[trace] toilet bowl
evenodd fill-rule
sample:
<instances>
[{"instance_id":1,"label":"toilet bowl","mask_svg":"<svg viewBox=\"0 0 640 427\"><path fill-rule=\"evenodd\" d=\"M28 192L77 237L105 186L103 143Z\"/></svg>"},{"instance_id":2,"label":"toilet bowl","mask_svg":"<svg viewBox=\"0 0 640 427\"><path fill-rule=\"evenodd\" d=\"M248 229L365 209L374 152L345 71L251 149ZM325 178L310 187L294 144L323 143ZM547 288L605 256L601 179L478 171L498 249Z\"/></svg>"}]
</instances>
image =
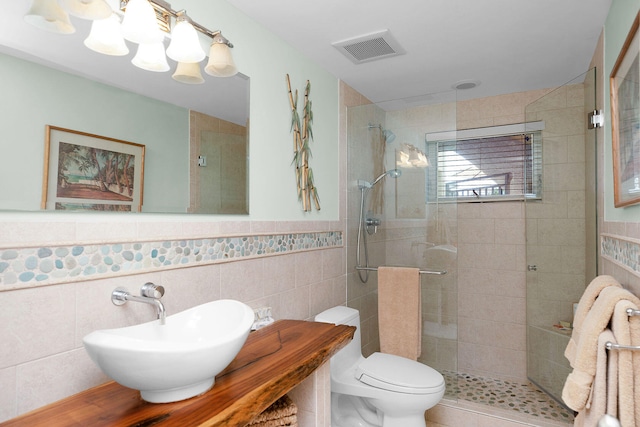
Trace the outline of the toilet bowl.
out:
<instances>
[{"instance_id":1,"label":"toilet bowl","mask_svg":"<svg viewBox=\"0 0 640 427\"><path fill-rule=\"evenodd\" d=\"M317 315L315 321L328 323L349 325L357 328L352 341L334 355L330 360L332 410L331 408L332 427L426 427L424 412L434 406L442 399L445 389L444 379L439 372L421 363L391 354L375 353L365 359L362 355L361 350L360 319L358 310L338 305Z\"/></svg>"}]
</instances>

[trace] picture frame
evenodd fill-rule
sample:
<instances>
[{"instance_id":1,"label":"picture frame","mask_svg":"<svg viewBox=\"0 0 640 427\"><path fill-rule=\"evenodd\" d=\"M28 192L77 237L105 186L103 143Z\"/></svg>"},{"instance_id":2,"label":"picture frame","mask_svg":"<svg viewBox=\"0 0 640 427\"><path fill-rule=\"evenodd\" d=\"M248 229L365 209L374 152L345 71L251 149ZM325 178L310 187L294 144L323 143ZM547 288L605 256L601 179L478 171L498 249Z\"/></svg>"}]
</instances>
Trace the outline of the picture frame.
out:
<instances>
[{"instance_id":1,"label":"picture frame","mask_svg":"<svg viewBox=\"0 0 640 427\"><path fill-rule=\"evenodd\" d=\"M145 145L54 126L46 125L45 136L44 167L41 209L48 210L96 211L140 212L143 204Z\"/></svg>"},{"instance_id":2,"label":"picture frame","mask_svg":"<svg viewBox=\"0 0 640 427\"><path fill-rule=\"evenodd\" d=\"M614 207L625 207L633 204L640 203L640 91L639 87L640 77L640 36L638 29L640 22L640 12L638 12L610 75L610 90L612 137L612 148L614 183Z\"/></svg>"}]
</instances>

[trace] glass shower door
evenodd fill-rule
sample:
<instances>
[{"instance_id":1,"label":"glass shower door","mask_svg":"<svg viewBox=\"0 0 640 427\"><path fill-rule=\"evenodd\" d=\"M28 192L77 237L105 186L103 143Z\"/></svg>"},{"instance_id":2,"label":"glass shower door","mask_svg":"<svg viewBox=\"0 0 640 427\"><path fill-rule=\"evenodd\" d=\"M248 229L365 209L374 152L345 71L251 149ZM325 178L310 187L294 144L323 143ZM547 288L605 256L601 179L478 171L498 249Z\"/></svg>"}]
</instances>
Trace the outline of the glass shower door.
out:
<instances>
[{"instance_id":1,"label":"glass shower door","mask_svg":"<svg viewBox=\"0 0 640 427\"><path fill-rule=\"evenodd\" d=\"M597 234L595 216L596 208L594 187L587 187L586 171L595 166L595 131L587 129L587 114L595 109L595 68L527 106L525 110L526 122L544 121L541 164L543 175L541 198L525 200L526 225L527 295L527 374L530 380L560 402L565 379L571 370L563 353L572 331L567 327L573 320L573 304L579 301L587 282L595 274L592 269ZM590 269L587 273L587 256Z\"/></svg>"}]
</instances>

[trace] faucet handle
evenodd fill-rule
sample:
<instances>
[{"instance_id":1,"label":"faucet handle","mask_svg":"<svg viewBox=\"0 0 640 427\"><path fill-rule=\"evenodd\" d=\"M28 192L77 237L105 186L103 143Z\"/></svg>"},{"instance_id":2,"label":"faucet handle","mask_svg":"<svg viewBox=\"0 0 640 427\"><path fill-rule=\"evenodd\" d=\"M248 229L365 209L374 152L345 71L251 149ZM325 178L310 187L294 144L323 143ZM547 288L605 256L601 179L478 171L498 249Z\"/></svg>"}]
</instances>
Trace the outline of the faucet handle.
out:
<instances>
[{"instance_id":1,"label":"faucet handle","mask_svg":"<svg viewBox=\"0 0 640 427\"><path fill-rule=\"evenodd\" d=\"M165 291L163 286L156 285L151 282L146 282L141 288L141 295L145 297L159 299L163 296Z\"/></svg>"},{"instance_id":2,"label":"faucet handle","mask_svg":"<svg viewBox=\"0 0 640 427\"><path fill-rule=\"evenodd\" d=\"M119 306L124 304L127 302L127 298L131 295L130 294L125 288L121 287L117 287L112 293L111 300L113 304Z\"/></svg>"}]
</instances>

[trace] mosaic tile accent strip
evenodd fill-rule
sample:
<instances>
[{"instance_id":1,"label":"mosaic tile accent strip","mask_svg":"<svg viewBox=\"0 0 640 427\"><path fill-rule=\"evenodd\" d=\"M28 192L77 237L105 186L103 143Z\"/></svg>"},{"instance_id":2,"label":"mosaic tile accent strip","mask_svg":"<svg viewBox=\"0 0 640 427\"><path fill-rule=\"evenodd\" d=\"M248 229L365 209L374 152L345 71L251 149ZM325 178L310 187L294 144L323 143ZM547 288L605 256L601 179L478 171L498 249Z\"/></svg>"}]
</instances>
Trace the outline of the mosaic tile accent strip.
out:
<instances>
[{"instance_id":1,"label":"mosaic tile accent strip","mask_svg":"<svg viewBox=\"0 0 640 427\"><path fill-rule=\"evenodd\" d=\"M0 250L0 290L13 289L139 273L154 270L210 264L251 257L255 257L342 246L342 232L329 232L264 235L187 240L174 240L145 242L28 248Z\"/></svg>"},{"instance_id":2,"label":"mosaic tile accent strip","mask_svg":"<svg viewBox=\"0 0 640 427\"><path fill-rule=\"evenodd\" d=\"M603 233L601 235L601 255L611 261L621 266L635 275L640 277L640 240Z\"/></svg>"},{"instance_id":3,"label":"mosaic tile accent strip","mask_svg":"<svg viewBox=\"0 0 640 427\"><path fill-rule=\"evenodd\" d=\"M461 373L447 371L442 373L446 382L446 398L467 401L488 406L517 412L521 415L525 415L534 419L551 420L573 425L574 415L548 395L529 382L521 382L492 379Z\"/></svg>"}]
</instances>

